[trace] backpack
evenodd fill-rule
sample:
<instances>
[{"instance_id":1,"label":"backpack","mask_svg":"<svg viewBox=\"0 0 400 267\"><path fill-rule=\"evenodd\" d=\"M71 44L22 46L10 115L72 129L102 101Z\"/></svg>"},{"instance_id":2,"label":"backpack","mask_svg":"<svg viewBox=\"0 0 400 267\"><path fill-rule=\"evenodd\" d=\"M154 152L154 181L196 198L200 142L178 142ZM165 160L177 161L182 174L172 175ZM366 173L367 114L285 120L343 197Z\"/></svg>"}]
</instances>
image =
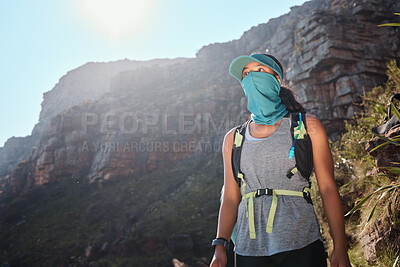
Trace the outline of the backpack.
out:
<instances>
[{"instance_id":1,"label":"backpack","mask_svg":"<svg viewBox=\"0 0 400 267\"><path fill-rule=\"evenodd\" d=\"M238 184L242 191L242 198L245 202L246 208L246 215L249 219L249 230L251 239L255 239L254 214L253 198L265 195L269 195L273 197L268 220L266 232L272 234L273 222L277 205L277 195L284 195L304 197L308 203L312 204L310 195L311 185L309 178L313 170L313 157L311 140L307 132L306 120L305 113L292 112L285 115L291 117L291 128L292 146L288 153L288 157L291 158L295 157L296 162L295 166L289 168L286 175L289 180L297 171L309 182L309 186L300 191L284 190L280 189L262 188L246 194L245 189L246 184L244 179L244 175L240 170L240 163L241 151L244 140L245 132L247 125L252 121L250 120L235 128L234 137L234 143L232 149L232 155L231 159L232 163L232 168L235 180Z\"/></svg>"},{"instance_id":2,"label":"backpack","mask_svg":"<svg viewBox=\"0 0 400 267\"><path fill-rule=\"evenodd\" d=\"M373 128L372 131L374 134L378 134L382 135L386 133L393 127L399 124L400 124L399 119L395 113L392 117L392 105L389 103L393 103L393 99L395 99L400 100L400 93L398 93L393 95L389 98L388 105L388 112L383 124L379 126ZM400 105L397 109L398 112L400 112Z\"/></svg>"},{"instance_id":3,"label":"backpack","mask_svg":"<svg viewBox=\"0 0 400 267\"><path fill-rule=\"evenodd\" d=\"M298 170L303 177L309 181L309 178L313 170L313 159L311 139L307 133L306 119L304 113L288 113L291 119L291 135L293 143L290 151L288 155L291 159L294 155L297 164L287 171L287 177L290 179ZM241 185L239 175L240 177L240 161L242 145L244 141L245 131L247 126L251 121L250 119L240 126L236 127L234 135L234 142L232 150L232 167L235 180L238 184L240 188Z\"/></svg>"}]
</instances>

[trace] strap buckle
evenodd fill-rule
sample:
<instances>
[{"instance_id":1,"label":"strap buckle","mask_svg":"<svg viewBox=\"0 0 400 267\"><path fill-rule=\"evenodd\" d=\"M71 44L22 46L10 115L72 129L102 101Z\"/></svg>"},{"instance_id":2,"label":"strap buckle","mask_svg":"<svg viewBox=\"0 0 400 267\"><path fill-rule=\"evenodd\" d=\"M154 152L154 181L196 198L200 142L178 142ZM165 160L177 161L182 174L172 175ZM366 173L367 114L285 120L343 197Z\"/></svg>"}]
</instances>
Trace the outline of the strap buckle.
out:
<instances>
[{"instance_id":1,"label":"strap buckle","mask_svg":"<svg viewBox=\"0 0 400 267\"><path fill-rule=\"evenodd\" d=\"M273 189L267 188L263 188L265 189L258 189L256 192L255 197L259 197L265 195L273 195Z\"/></svg>"},{"instance_id":2,"label":"strap buckle","mask_svg":"<svg viewBox=\"0 0 400 267\"><path fill-rule=\"evenodd\" d=\"M287 175L286 175L290 180L294 174L298 172L298 169L296 164L295 166L287 171Z\"/></svg>"},{"instance_id":3,"label":"strap buckle","mask_svg":"<svg viewBox=\"0 0 400 267\"><path fill-rule=\"evenodd\" d=\"M303 195L304 199L308 202L306 203L312 204L312 201L310 191L304 191L303 189Z\"/></svg>"}]
</instances>

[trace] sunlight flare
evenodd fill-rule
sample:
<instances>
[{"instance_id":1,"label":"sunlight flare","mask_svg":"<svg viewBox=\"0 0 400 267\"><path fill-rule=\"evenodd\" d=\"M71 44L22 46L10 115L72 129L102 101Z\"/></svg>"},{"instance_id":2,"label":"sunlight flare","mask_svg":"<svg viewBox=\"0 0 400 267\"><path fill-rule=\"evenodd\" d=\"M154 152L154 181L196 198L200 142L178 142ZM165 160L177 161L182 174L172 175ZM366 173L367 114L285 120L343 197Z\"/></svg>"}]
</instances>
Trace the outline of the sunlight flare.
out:
<instances>
[{"instance_id":1,"label":"sunlight flare","mask_svg":"<svg viewBox=\"0 0 400 267\"><path fill-rule=\"evenodd\" d=\"M151 0L142 1L138 0L82 0L78 2L79 8L84 17L99 30L107 34L112 40L117 41L125 37L131 36L146 27L150 20L152 14L153 4Z\"/></svg>"}]
</instances>

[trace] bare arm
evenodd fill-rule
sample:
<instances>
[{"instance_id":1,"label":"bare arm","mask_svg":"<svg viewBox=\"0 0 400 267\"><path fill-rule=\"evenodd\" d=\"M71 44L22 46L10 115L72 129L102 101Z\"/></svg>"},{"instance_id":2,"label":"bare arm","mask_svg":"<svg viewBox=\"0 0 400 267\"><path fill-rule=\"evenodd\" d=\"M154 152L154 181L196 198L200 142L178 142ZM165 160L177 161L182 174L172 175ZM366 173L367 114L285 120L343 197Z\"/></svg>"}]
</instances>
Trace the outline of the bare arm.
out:
<instances>
[{"instance_id":1,"label":"bare arm","mask_svg":"<svg viewBox=\"0 0 400 267\"><path fill-rule=\"evenodd\" d=\"M238 206L241 200L241 196L239 187L236 182L234 178L231 163L231 157L233 142L234 129L230 130L224 138L223 146L222 151L223 155L224 173L224 193L219 212L218 224L217 233L217 237L223 237L229 241L232 234L235 223L236 223ZM215 253L210 266L214 267L219 266L221 267L226 265L226 257L225 248L221 246L217 245L215 249Z\"/></svg>"},{"instance_id":2,"label":"bare arm","mask_svg":"<svg viewBox=\"0 0 400 267\"><path fill-rule=\"evenodd\" d=\"M312 142L313 150L313 162L319 188L321 195L326 216L328 220L331 235L333 239L334 246L331 258L331 267L339 267L350 266L350 264L347 253L347 246L345 237L344 220L344 215L341 201L334 178L334 174L333 161L326 133L324 128L319 119L313 116L307 116L306 122L309 134Z\"/></svg>"}]
</instances>

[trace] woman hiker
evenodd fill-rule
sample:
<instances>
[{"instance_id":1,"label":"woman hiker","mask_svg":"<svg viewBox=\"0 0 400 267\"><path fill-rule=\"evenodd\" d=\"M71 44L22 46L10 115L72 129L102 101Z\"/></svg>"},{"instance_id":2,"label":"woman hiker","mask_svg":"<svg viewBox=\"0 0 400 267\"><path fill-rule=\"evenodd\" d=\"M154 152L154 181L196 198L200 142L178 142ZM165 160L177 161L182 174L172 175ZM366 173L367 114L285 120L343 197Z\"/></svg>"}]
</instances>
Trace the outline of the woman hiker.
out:
<instances>
[{"instance_id":1,"label":"woman hiker","mask_svg":"<svg viewBox=\"0 0 400 267\"><path fill-rule=\"evenodd\" d=\"M333 249L330 259L331 267L350 267L345 236L343 211L339 194L334 179L333 162L325 130L319 119L306 113L305 109L295 99L291 90L281 86L283 79L282 66L274 56L263 54L237 57L230 65L230 74L241 83L248 102L247 108L251 113L251 119L241 127L232 129L225 135L223 144L224 190L219 213L217 236L212 243L215 248L214 256L209 267L221 267L227 264L226 252L235 225L235 263L237 267L259 266L300 267L327 266L326 257L318 222L311 202L309 176L313 167L315 172L320 193L333 240Z\"/></svg>"}]
</instances>

